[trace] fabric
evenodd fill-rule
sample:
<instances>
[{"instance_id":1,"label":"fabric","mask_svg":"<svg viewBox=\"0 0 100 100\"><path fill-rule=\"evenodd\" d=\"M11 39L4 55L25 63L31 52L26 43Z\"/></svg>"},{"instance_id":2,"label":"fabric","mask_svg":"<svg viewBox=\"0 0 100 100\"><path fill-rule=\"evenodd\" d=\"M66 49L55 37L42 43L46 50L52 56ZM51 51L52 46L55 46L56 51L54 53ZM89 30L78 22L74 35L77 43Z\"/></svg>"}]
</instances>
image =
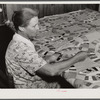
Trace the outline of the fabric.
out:
<instances>
[{"instance_id":1,"label":"fabric","mask_svg":"<svg viewBox=\"0 0 100 100\"><path fill-rule=\"evenodd\" d=\"M47 82L41 78L41 77L36 74L36 71L42 67L47 63L44 59L39 56L34 47L33 43L29 40L16 33L13 37L13 38L8 47L6 53L5 60L6 58L6 63L8 70L9 73L13 76L16 89L17 88L55 88L59 87L59 84L56 82Z\"/></svg>"},{"instance_id":2,"label":"fabric","mask_svg":"<svg viewBox=\"0 0 100 100\"><path fill-rule=\"evenodd\" d=\"M34 43L37 51L42 57L45 57L45 55L49 55L55 52L57 52L61 53L62 57L58 60L56 61L59 61L71 58L72 57L77 53L80 51L87 51L88 53L88 58L83 62L78 63L73 66L70 67L69 70L66 70L65 77L66 81L67 81L75 87L78 88L100 88L100 12L95 11L88 9L84 9L86 10L80 10L72 12L61 14L53 15L51 16L47 16L39 20L40 24L40 32L43 33L38 35L42 38L40 39Z\"/></svg>"}]
</instances>

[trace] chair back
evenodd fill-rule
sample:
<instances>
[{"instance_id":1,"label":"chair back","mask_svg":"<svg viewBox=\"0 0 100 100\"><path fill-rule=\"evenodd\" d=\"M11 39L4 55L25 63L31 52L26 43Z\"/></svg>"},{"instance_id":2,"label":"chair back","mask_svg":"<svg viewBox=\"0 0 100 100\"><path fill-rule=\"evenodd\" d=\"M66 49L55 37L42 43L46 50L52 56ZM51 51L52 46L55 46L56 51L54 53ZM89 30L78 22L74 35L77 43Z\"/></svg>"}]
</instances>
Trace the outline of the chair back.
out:
<instances>
[{"instance_id":1,"label":"chair back","mask_svg":"<svg viewBox=\"0 0 100 100\"><path fill-rule=\"evenodd\" d=\"M0 88L8 88L12 87L13 89L14 85L13 87L14 83L13 85L13 80L11 75L7 74L7 71L5 61L5 55L8 45L11 40L14 33L14 32L11 28L6 25L2 25L1 27L0 25L0 36L1 34L0 39Z\"/></svg>"}]
</instances>

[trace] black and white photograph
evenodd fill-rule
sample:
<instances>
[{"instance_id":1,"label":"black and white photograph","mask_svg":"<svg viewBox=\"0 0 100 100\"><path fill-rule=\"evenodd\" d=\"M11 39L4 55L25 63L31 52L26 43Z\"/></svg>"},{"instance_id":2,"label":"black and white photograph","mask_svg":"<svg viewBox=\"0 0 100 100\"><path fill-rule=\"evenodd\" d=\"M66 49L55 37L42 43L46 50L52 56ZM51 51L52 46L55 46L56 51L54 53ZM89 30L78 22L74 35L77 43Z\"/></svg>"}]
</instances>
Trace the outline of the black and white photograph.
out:
<instances>
[{"instance_id":1,"label":"black and white photograph","mask_svg":"<svg viewBox=\"0 0 100 100\"><path fill-rule=\"evenodd\" d=\"M59 2L55 3L51 2L38 2L40 3L34 2L31 3L29 2L0 2L0 60L0 89L3 90L17 90L17 91L25 89L26 90L36 91L41 90L44 94L44 90L48 90L52 91L53 90L59 93L63 93L63 95L60 94L59 96L64 97L65 93L76 90L76 92L81 90L85 90L86 96L92 88L92 94L94 89L97 91L96 97L100 97L99 93L100 85L100 27L100 6L99 2L93 3L89 2L89 3L83 2L85 3L77 2L79 3L67 2ZM72 92L73 96L75 94ZM79 91L77 95L80 93ZM71 98L71 93L70 96Z\"/></svg>"}]
</instances>

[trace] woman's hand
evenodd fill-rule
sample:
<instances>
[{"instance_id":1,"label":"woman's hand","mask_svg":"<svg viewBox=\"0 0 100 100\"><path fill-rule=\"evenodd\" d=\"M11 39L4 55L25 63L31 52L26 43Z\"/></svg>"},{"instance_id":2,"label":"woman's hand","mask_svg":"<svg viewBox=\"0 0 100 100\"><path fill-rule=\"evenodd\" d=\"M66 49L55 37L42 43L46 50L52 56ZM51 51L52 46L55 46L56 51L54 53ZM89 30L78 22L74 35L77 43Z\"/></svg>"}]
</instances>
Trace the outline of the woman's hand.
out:
<instances>
[{"instance_id":1,"label":"woman's hand","mask_svg":"<svg viewBox=\"0 0 100 100\"><path fill-rule=\"evenodd\" d=\"M76 62L84 61L87 57L87 52L83 51L81 51L77 53L74 57Z\"/></svg>"},{"instance_id":2,"label":"woman's hand","mask_svg":"<svg viewBox=\"0 0 100 100\"><path fill-rule=\"evenodd\" d=\"M61 55L60 53L56 52L52 55L48 55L43 58L49 63L51 63L56 62Z\"/></svg>"}]
</instances>

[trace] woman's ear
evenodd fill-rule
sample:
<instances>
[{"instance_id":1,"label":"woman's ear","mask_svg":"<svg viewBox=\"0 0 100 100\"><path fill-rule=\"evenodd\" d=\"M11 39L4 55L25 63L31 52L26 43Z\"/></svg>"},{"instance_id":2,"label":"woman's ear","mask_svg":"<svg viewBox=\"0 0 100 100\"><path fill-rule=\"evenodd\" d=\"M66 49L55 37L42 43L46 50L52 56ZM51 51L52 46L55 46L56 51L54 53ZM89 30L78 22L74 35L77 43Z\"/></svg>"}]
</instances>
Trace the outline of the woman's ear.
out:
<instances>
[{"instance_id":1,"label":"woman's ear","mask_svg":"<svg viewBox=\"0 0 100 100\"><path fill-rule=\"evenodd\" d=\"M24 30L25 32L25 28L20 26L19 25L19 30L23 32Z\"/></svg>"}]
</instances>

